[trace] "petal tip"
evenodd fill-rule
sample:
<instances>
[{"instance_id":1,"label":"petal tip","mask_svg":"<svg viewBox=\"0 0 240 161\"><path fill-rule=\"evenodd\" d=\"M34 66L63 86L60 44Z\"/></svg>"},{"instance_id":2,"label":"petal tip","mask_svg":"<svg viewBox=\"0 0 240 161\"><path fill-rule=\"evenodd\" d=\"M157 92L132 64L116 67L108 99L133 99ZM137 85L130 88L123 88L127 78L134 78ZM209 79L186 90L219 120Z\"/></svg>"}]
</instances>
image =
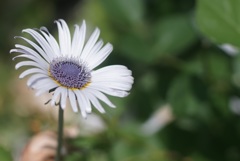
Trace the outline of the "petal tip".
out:
<instances>
[{"instance_id":1,"label":"petal tip","mask_svg":"<svg viewBox=\"0 0 240 161\"><path fill-rule=\"evenodd\" d=\"M85 119L87 119L87 114L83 112L81 112L81 116Z\"/></svg>"},{"instance_id":2,"label":"petal tip","mask_svg":"<svg viewBox=\"0 0 240 161\"><path fill-rule=\"evenodd\" d=\"M61 108L64 109L66 108L66 104L61 104Z\"/></svg>"},{"instance_id":3,"label":"petal tip","mask_svg":"<svg viewBox=\"0 0 240 161\"><path fill-rule=\"evenodd\" d=\"M9 52L10 54L16 51L15 49L11 49Z\"/></svg>"}]
</instances>

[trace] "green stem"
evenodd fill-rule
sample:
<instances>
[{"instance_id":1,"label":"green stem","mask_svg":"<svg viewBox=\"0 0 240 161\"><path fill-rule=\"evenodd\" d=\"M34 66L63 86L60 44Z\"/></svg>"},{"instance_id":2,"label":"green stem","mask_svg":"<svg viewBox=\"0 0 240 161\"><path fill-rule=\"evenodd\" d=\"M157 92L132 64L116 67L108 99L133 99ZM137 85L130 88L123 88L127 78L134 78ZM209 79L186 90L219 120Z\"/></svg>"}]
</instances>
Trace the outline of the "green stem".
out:
<instances>
[{"instance_id":1,"label":"green stem","mask_svg":"<svg viewBox=\"0 0 240 161\"><path fill-rule=\"evenodd\" d=\"M62 147L63 135L63 125L64 119L63 115L64 117L64 112L59 102L59 111L58 126L58 140L57 155L55 161L61 161L61 151Z\"/></svg>"}]
</instances>

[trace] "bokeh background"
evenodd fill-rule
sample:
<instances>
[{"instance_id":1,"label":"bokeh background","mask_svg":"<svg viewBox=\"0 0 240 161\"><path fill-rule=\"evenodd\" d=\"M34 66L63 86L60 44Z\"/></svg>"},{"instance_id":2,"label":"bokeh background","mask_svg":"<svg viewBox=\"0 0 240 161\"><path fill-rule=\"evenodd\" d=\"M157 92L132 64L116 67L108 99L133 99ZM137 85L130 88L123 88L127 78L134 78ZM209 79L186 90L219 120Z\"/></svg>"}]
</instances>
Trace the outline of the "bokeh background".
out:
<instances>
[{"instance_id":1,"label":"bokeh background","mask_svg":"<svg viewBox=\"0 0 240 161\"><path fill-rule=\"evenodd\" d=\"M111 42L115 49L103 65L118 64L123 64L132 70L135 81L130 95L123 99L111 97L110 99L118 106L115 110L105 106L107 114L101 114L96 111L86 120L81 119L80 114L75 114L70 110L65 112L65 143L66 147L64 161L202 161L240 161L240 155L240 64L240 57L238 47L240 47L240 1L234 0L99 0L40 0L1 0L0 5L0 157L0 161L11 161L19 157L23 148L30 138L40 132L47 130L56 131L57 107L52 107L43 104L48 100L48 96L35 97L34 92L26 86L26 79L19 80L18 76L22 70L15 71L14 66L18 60L12 61L13 54L9 54L9 50L13 48L15 43L21 43L13 36L26 34L21 33L21 29L46 27L56 36L57 28L53 21L60 18L65 19L73 31L73 24L81 24L82 20L86 20L89 34L98 26L101 30L101 36L105 42Z\"/></svg>"}]
</instances>

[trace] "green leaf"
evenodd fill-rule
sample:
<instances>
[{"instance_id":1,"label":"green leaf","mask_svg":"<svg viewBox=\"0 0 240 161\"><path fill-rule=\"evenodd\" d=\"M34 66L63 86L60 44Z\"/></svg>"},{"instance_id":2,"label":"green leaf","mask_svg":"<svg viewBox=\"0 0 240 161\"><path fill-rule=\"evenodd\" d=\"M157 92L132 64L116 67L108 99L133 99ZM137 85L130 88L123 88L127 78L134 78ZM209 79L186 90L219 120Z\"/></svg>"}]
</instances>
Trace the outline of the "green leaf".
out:
<instances>
[{"instance_id":1,"label":"green leaf","mask_svg":"<svg viewBox=\"0 0 240 161\"><path fill-rule=\"evenodd\" d=\"M190 83L190 79L188 77L184 77L184 76L182 77L178 77L172 84L168 94L168 98L170 103L173 108L174 113L179 116L190 115L194 114L196 110L198 103L193 94L191 91Z\"/></svg>"},{"instance_id":2,"label":"green leaf","mask_svg":"<svg viewBox=\"0 0 240 161\"><path fill-rule=\"evenodd\" d=\"M188 74L192 75L196 75L197 76L202 77L204 73L204 68L200 55L202 53L194 53L196 55L193 58L183 63L183 71Z\"/></svg>"},{"instance_id":3,"label":"green leaf","mask_svg":"<svg viewBox=\"0 0 240 161\"><path fill-rule=\"evenodd\" d=\"M209 50L210 51L205 52L204 59L203 58L204 63L205 75L205 80L209 83L207 87L208 94L209 98L209 102L211 102L211 105L217 107L218 111L224 116L231 117L231 113L229 107L228 109L229 100L231 89L231 83L232 71L231 60L229 56L223 53Z\"/></svg>"},{"instance_id":4,"label":"green leaf","mask_svg":"<svg viewBox=\"0 0 240 161\"><path fill-rule=\"evenodd\" d=\"M214 51L208 51L202 54L205 54L204 63L206 71L207 77L205 78L209 78L211 81L218 82L222 81L227 82L230 80L231 76L231 64L230 57L227 55L223 53Z\"/></svg>"},{"instance_id":5,"label":"green leaf","mask_svg":"<svg viewBox=\"0 0 240 161\"><path fill-rule=\"evenodd\" d=\"M150 53L149 45L145 38L143 36L136 33L130 32L132 33L128 33L124 34L118 36L118 43L117 41L118 46L117 46L120 52L129 58L133 59L136 61L140 61L146 63L150 63L151 58L152 60L153 55L154 54Z\"/></svg>"},{"instance_id":6,"label":"green leaf","mask_svg":"<svg viewBox=\"0 0 240 161\"><path fill-rule=\"evenodd\" d=\"M238 47L240 47L240 14L239 5L240 7L240 1L238 0L199 0L197 4L197 22L199 27L203 34L204 34L213 41L219 43L229 43L234 45Z\"/></svg>"},{"instance_id":7,"label":"green leaf","mask_svg":"<svg viewBox=\"0 0 240 161\"><path fill-rule=\"evenodd\" d=\"M199 88L202 88L199 82L198 82L194 79L188 76L181 75L175 79L172 83L170 88L168 92L168 98L167 98L171 105L174 113L177 118L183 118L186 120L194 118L195 119L200 119L205 121L209 119L211 112L209 108L207 103L203 97L205 91L200 91ZM188 122L186 126L190 125L191 126Z\"/></svg>"},{"instance_id":8,"label":"green leaf","mask_svg":"<svg viewBox=\"0 0 240 161\"><path fill-rule=\"evenodd\" d=\"M196 41L197 37L192 25L190 17L188 15L182 14L184 15L176 15L168 17L162 18L155 27L154 32L155 41L152 50L154 54L161 55L174 54L182 52L185 49L190 46Z\"/></svg>"},{"instance_id":9,"label":"green leaf","mask_svg":"<svg viewBox=\"0 0 240 161\"><path fill-rule=\"evenodd\" d=\"M196 42L197 38L196 34L192 26L189 16L184 14L185 15L176 15L162 18L159 22L152 27L147 28L149 34L153 35L150 37L145 36L141 33L133 31L118 36L119 40L118 46L122 53L123 53L127 56L146 63L151 63L161 56L171 55L178 54L182 52L189 47L195 42Z\"/></svg>"},{"instance_id":10,"label":"green leaf","mask_svg":"<svg viewBox=\"0 0 240 161\"><path fill-rule=\"evenodd\" d=\"M235 59L233 59L233 83L239 87L240 87L240 55L238 55L240 54L236 55Z\"/></svg>"},{"instance_id":11,"label":"green leaf","mask_svg":"<svg viewBox=\"0 0 240 161\"><path fill-rule=\"evenodd\" d=\"M144 8L143 1L135 0L105 0L101 1L103 2L105 9L111 18L117 22L122 24L126 24L126 23L130 24L135 25L141 22L143 17L143 10Z\"/></svg>"}]
</instances>

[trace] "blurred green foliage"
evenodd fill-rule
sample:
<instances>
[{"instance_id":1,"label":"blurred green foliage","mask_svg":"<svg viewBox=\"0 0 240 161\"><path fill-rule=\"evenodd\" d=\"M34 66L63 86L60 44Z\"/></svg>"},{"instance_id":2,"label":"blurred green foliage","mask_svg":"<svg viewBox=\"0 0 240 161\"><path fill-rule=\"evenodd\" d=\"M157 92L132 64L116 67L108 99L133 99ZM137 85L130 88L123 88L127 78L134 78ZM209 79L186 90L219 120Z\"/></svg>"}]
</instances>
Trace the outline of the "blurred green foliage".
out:
<instances>
[{"instance_id":1,"label":"blurred green foliage","mask_svg":"<svg viewBox=\"0 0 240 161\"><path fill-rule=\"evenodd\" d=\"M199 1L198 6L197 15L199 27L200 27L202 32L206 34L209 38L219 43L229 43L231 44L239 47L239 40L240 32L239 28L240 22L240 14L238 6L240 5L240 1L236 0L225 1L223 0L217 1L219 0L214 0L210 1L206 0L201 0L203 1Z\"/></svg>"},{"instance_id":2,"label":"blurred green foliage","mask_svg":"<svg viewBox=\"0 0 240 161\"><path fill-rule=\"evenodd\" d=\"M101 29L101 35L104 41L110 41L114 46L114 51L103 65L114 64L123 64L133 71L135 81L131 94L126 98L122 99L110 97L118 107L117 109L110 109L106 106L107 114L101 116L107 126L107 130L97 135L66 140L67 150L65 161L77 161L81 160L92 161L214 161L240 161L240 125L239 114L231 108L240 108L240 103L233 107L231 102L232 98L240 97L240 54L232 55L218 46L224 43L228 43L240 48L240 1L236 0L102 0L77 0L71 1L57 0L49 1L25 0L21 1L13 0L2 0L0 8L0 18L1 22L0 29L0 77L0 160L10 161L16 149L14 144L16 137L24 138L33 134L34 130L29 125L38 119L41 123L41 127L46 127L47 121L42 118L43 116L36 113L31 116L20 116L17 111L21 106L13 100L19 96L14 92L15 88L14 81L19 73L14 71L14 64L11 60L12 56L8 52L15 45L14 35L20 35L23 28L38 28L43 25L49 28L52 32L56 34L56 26L52 23L55 19L64 18L71 26L76 23L81 23L82 19L86 19L89 28L97 26ZM149 136L144 135L142 128L143 123L149 118L160 108L166 104L170 105L175 119L170 122L157 132Z\"/></svg>"}]
</instances>

